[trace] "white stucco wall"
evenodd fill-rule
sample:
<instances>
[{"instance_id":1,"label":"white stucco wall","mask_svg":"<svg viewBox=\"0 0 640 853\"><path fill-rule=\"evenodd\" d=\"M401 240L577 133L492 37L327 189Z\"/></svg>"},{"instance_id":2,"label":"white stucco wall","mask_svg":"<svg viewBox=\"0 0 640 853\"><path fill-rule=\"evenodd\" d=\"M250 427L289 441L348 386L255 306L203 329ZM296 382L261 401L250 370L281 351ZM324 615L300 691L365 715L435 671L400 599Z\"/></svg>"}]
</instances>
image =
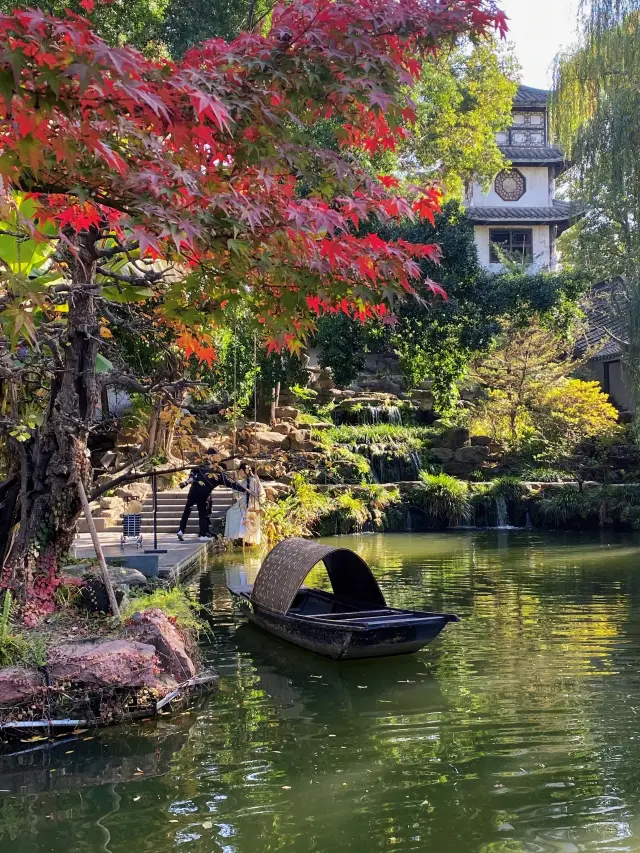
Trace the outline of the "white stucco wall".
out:
<instances>
[{"instance_id":1,"label":"white stucco wall","mask_svg":"<svg viewBox=\"0 0 640 853\"><path fill-rule=\"evenodd\" d=\"M495 191L493 181L489 192L484 193L479 185L474 182L466 204L478 206L510 206L543 207L550 206L553 200L553 181L549 179L549 167L524 167L516 166L523 175L526 182L526 190L520 201L504 201Z\"/></svg>"},{"instance_id":2,"label":"white stucco wall","mask_svg":"<svg viewBox=\"0 0 640 853\"><path fill-rule=\"evenodd\" d=\"M622 372L620 361L613 361L609 363L609 385L608 392L613 403L623 411L635 411L634 403ZM603 362L591 360L586 364L586 378L592 378L598 381L604 389L605 385L604 376L605 370Z\"/></svg>"},{"instance_id":3,"label":"white stucco wall","mask_svg":"<svg viewBox=\"0 0 640 853\"><path fill-rule=\"evenodd\" d=\"M548 225L529 225L522 223L519 228L530 228L532 232L532 245L533 261L530 268L532 272L544 269L555 269L555 261L550 259L550 231ZM497 223L491 226L477 225L474 229L475 239L479 260L482 266L494 272L499 272L502 268L502 264L493 264L489 262L490 250L489 231L494 228L498 229L511 227Z\"/></svg>"}]
</instances>

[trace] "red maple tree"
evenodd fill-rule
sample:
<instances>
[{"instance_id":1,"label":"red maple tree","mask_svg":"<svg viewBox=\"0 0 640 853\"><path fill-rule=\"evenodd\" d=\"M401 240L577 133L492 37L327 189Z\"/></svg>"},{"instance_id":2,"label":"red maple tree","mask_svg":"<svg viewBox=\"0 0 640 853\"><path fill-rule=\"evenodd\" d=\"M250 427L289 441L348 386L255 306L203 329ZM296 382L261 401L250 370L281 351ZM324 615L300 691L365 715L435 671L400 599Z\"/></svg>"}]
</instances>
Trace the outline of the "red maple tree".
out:
<instances>
[{"instance_id":1,"label":"red maple tree","mask_svg":"<svg viewBox=\"0 0 640 853\"><path fill-rule=\"evenodd\" d=\"M70 14L64 22L32 9L0 17L0 175L10 209L4 219L13 224L1 233L18 245L37 245L38 264L8 266L0 291L0 315L7 351L1 380L13 384L35 369L48 388L40 423L23 423L8 411L0 424L16 452L22 524L5 561L4 583L42 610L55 586L58 559L70 546L79 505L75 483L91 479L86 450L99 390L96 361L113 304L153 297L158 318L174 325L187 352L209 362L213 356L206 330L225 321L225 314L236 302L249 306L272 348L297 349L319 312L341 310L363 319L384 315L394 295L412 292L422 256L438 257L438 247L358 235L361 222L413 216L432 218L440 199L436 187L414 187L400 194L393 176L370 177L350 154L355 145L371 153L397 146L414 114L406 93L424 57L459 35L480 36L505 29L505 16L488 0L298 0L275 8L269 34L245 33L230 44L215 39L189 51L182 61L150 60L130 48L112 48L93 33L85 19ZM338 150L321 149L310 132L317 122L333 118ZM313 170L315 190L304 190L305 176Z\"/></svg>"}]
</instances>

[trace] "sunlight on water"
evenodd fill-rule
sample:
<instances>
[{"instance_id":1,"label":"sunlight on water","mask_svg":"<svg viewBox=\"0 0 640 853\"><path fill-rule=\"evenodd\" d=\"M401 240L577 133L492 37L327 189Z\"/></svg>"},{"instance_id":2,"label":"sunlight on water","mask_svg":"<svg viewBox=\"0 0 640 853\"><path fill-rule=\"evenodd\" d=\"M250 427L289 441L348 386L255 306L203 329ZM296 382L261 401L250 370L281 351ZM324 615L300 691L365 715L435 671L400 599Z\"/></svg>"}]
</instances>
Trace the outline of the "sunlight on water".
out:
<instances>
[{"instance_id":1,"label":"sunlight on water","mask_svg":"<svg viewBox=\"0 0 640 853\"><path fill-rule=\"evenodd\" d=\"M463 618L418 655L378 661L334 663L278 641L235 619L224 585L225 576L251 583L259 567L259 558L234 553L217 562L197 583L202 600L211 603L216 613L203 655L221 670L221 692L190 713L61 743L50 751L23 744L24 755L0 759L0 853L178 853L215 853L423 851L462 853L566 853L640 851L640 550L630 538L548 535L530 531L467 531L449 534L365 536L338 540L355 549L371 564L391 605L457 612Z\"/></svg>"}]
</instances>

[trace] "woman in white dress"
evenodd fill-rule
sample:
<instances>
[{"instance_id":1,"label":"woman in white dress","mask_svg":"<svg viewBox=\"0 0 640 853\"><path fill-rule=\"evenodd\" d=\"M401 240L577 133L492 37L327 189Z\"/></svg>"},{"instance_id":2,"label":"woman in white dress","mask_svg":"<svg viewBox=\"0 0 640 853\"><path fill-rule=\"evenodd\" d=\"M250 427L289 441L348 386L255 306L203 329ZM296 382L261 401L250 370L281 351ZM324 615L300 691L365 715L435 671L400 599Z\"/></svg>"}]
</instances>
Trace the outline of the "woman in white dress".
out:
<instances>
[{"instance_id":1,"label":"woman in white dress","mask_svg":"<svg viewBox=\"0 0 640 853\"><path fill-rule=\"evenodd\" d=\"M248 545L261 545L261 516L262 508L265 498L265 491L259 478L249 466L244 466L245 478L242 482L247 491L241 496L246 507L245 511L243 544Z\"/></svg>"},{"instance_id":2,"label":"woman in white dress","mask_svg":"<svg viewBox=\"0 0 640 853\"><path fill-rule=\"evenodd\" d=\"M245 520L246 512L244 504L246 504L246 496L241 493L234 493L234 497L232 505L226 513L224 534L225 538L235 541L243 539L245 531Z\"/></svg>"},{"instance_id":3,"label":"woman in white dress","mask_svg":"<svg viewBox=\"0 0 640 853\"><path fill-rule=\"evenodd\" d=\"M245 545L261 545L261 509L265 496L265 491L258 477L247 464L242 464L239 470L243 477L238 483L246 490L239 494L226 514L225 529L225 537L233 541L242 540Z\"/></svg>"}]
</instances>

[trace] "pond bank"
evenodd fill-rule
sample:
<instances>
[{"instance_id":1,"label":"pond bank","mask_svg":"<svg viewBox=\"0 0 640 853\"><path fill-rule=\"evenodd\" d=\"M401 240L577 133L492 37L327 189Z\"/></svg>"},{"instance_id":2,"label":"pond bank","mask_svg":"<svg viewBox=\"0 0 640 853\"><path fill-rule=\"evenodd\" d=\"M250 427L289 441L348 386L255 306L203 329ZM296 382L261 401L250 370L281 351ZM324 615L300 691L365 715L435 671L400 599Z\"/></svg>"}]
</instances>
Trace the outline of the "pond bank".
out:
<instances>
[{"instance_id":1,"label":"pond bank","mask_svg":"<svg viewBox=\"0 0 640 853\"><path fill-rule=\"evenodd\" d=\"M7 632L2 643L3 659L14 658L11 665L0 668L0 744L31 736L42 741L77 729L129 722L184 707L193 696L216 689L218 679L216 671L202 666L198 648L199 619L189 613L190 603L179 589L141 597L139 607L128 605L122 622L109 617L87 616L69 606L50 621L15 635Z\"/></svg>"},{"instance_id":2,"label":"pond bank","mask_svg":"<svg viewBox=\"0 0 640 853\"><path fill-rule=\"evenodd\" d=\"M626 531L640 529L640 484L602 484L594 482L525 482L513 477L503 477L490 482L468 482L443 474L427 474L423 472L419 480L380 484L344 485L313 485L294 478L288 495L282 498L279 505L266 507L267 535L271 543L290 535L330 535L363 532L416 532L470 526L485 528L520 527L525 528L590 530L595 527Z\"/></svg>"}]
</instances>

